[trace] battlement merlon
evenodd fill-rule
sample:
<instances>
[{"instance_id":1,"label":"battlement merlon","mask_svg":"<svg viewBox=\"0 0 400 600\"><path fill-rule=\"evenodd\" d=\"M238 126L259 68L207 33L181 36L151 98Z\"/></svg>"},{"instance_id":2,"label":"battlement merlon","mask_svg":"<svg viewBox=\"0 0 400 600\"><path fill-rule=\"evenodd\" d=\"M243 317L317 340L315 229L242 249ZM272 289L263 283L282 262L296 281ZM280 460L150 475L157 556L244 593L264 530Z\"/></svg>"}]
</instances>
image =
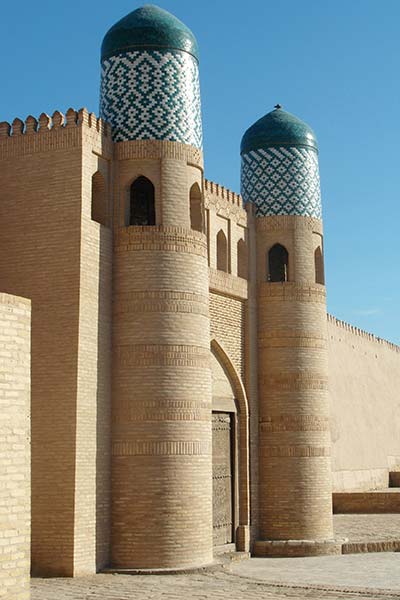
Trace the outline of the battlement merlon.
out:
<instances>
[{"instance_id":1,"label":"battlement merlon","mask_svg":"<svg viewBox=\"0 0 400 600\"><path fill-rule=\"evenodd\" d=\"M243 203L241 195L236 193L221 185L212 181L205 179L204 183L205 185L205 191L209 193L225 200L231 204L235 205L243 209Z\"/></svg>"},{"instance_id":2,"label":"battlement merlon","mask_svg":"<svg viewBox=\"0 0 400 600\"><path fill-rule=\"evenodd\" d=\"M24 121L18 118L14 119L12 123L0 122L0 159L12 156L51 151L82 146L84 139L92 145L94 151L108 158L112 158L113 144L111 137L111 126L93 113L89 113L85 107L77 111L71 108L64 114L56 110L51 117L43 112L38 119L30 115Z\"/></svg>"},{"instance_id":3,"label":"battlement merlon","mask_svg":"<svg viewBox=\"0 0 400 600\"><path fill-rule=\"evenodd\" d=\"M368 340L372 342L386 347L395 352L400 353L400 346L383 338L382 338L355 326L345 321L339 319L332 315L328 313L327 316L328 322L348 332L361 337Z\"/></svg>"},{"instance_id":4,"label":"battlement merlon","mask_svg":"<svg viewBox=\"0 0 400 600\"><path fill-rule=\"evenodd\" d=\"M218 215L229 219L233 219L237 224L247 228L249 224L248 218L251 211L248 206L243 206L242 196L215 182L205 179L204 184L204 194L205 208L210 209Z\"/></svg>"}]
</instances>

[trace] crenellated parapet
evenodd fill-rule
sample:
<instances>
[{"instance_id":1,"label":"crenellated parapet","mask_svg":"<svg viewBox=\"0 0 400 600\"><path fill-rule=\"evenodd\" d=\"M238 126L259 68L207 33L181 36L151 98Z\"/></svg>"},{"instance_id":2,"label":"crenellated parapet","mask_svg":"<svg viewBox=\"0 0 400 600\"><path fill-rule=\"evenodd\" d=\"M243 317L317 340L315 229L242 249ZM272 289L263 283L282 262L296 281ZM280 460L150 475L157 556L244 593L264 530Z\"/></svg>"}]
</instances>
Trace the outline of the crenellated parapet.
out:
<instances>
[{"instance_id":1,"label":"crenellated parapet","mask_svg":"<svg viewBox=\"0 0 400 600\"><path fill-rule=\"evenodd\" d=\"M70 107L65 114L57 110L50 116L43 112L37 119L30 114L24 121L17 117L13 120L11 124L5 121L0 122L0 138L15 136L28 135L37 133L41 134L50 131L56 131L63 128L80 127L83 125L94 129L106 137L110 137L111 133L111 126L93 113L89 113L85 107L77 111Z\"/></svg>"},{"instance_id":2,"label":"crenellated parapet","mask_svg":"<svg viewBox=\"0 0 400 600\"><path fill-rule=\"evenodd\" d=\"M221 185L212 181L205 179L204 183L205 185L205 192L211 194L219 199L223 199L229 203L238 207L242 207L242 199L241 195L236 193Z\"/></svg>"},{"instance_id":3,"label":"crenellated parapet","mask_svg":"<svg viewBox=\"0 0 400 600\"><path fill-rule=\"evenodd\" d=\"M204 193L205 209L211 209L219 215L232 220L243 226L247 226L247 213L243 205L242 196L217 183L205 179L204 184Z\"/></svg>"},{"instance_id":4,"label":"crenellated parapet","mask_svg":"<svg viewBox=\"0 0 400 600\"><path fill-rule=\"evenodd\" d=\"M364 330L350 324L344 321L338 319L332 315L328 314L327 317L329 323L350 333L368 340L369 341L386 347L400 354L400 346L393 343L377 336Z\"/></svg>"},{"instance_id":5,"label":"crenellated parapet","mask_svg":"<svg viewBox=\"0 0 400 600\"><path fill-rule=\"evenodd\" d=\"M85 107L77 111L71 107L65 114L57 110L51 116L43 112L38 119L31 115L24 120L16 117L11 124L5 121L0 122L0 157L6 157L60 149L82 145L82 140L84 136L89 138L94 145L99 146L110 155L112 151L111 126L93 113L89 113Z\"/></svg>"}]
</instances>

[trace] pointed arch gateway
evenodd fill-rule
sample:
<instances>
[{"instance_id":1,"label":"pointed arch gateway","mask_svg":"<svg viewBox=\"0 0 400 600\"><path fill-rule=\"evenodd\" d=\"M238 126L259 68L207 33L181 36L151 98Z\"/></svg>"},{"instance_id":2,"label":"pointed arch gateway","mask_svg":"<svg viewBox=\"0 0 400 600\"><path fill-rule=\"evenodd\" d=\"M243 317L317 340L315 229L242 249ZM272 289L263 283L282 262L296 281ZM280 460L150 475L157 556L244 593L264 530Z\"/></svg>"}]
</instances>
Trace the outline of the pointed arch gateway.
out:
<instances>
[{"instance_id":1,"label":"pointed arch gateway","mask_svg":"<svg viewBox=\"0 0 400 600\"><path fill-rule=\"evenodd\" d=\"M229 506L222 506L225 498L225 503L229 502L227 485L229 461L227 455L230 446L232 517L232 526L233 536L231 541L235 541L237 550L242 551L248 551L248 531L250 520L249 474L249 413L247 397L242 381L227 353L215 338L211 342L211 351L214 365L212 369L213 383L213 514L214 544L219 545L230 542L222 537L227 533L226 517L229 513ZM228 390L228 384L232 392L232 398L226 398L224 390ZM233 400L235 407L229 404ZM221 391L224 397L220 397Z\"/></svg>"}]
</instances>

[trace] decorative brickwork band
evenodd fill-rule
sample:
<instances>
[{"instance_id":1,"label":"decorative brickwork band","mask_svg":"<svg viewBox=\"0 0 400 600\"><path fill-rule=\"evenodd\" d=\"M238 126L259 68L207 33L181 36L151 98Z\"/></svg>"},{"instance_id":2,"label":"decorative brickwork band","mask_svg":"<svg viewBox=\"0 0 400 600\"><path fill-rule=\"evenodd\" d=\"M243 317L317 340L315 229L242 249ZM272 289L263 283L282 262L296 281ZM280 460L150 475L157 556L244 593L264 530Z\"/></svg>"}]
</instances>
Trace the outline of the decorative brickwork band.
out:
<instances>
[{"instance_id":1,"label":"decorative brickwork band","mask_svg":"<svg viewBox=\"0 0 400 600\"><path fill-rule=\"evenodd\" d=\"M260 383L264 386L273 386L273 389L298 391L303 390L328 390L328 378L325 376L321 376L305 373L288 373L280 375L262 376L260 379Z\"/></svg>"},{"instance_id":2,"label":"decorative brickwork band","mask_svg":"<svg viewBox=\"0 0 400 600\"><path fill-rule=\"evenodd\" d=\"M196 441L164 441L159 440L155 441L116 442L112 446L112 456L186 456L190 455L195 456L203 456L211 454L211 446L208 442Z\"/></svg>"},{"instance_id":3,"label":"decorative brickwork band","mask_svg":"<svg viewBox=\"0 0 400 600\"><path fill-rule=\"evenodd\" d=\"M207 258L207 242L205 236L201 233L182 228L166 227L161 226L147 227L132 226L127 228L122 228L116 233L115 248L115 252L140 251L150 251L159 250L192 254Z\"/></svg>"},{"instance_id":4,"label":"decorative brickwork band","mask_svg":"<svg viewBox=\"0 0 400 600\"><path fill-rule=\"evenodd\" d=\"M331 451L330 447L325 447L305 446L297 445L295 446L265 446L260 448L260 456L265 457L297 458L300 457L331 457Z\"/></svg>"},{"instance_id":5,"label":"decorative brickwork band","mask_svg":"<svg viewBox=\"0 0 400 600\"><path fill-rule=\"evenodd\" d=\"M102 60L100 112L103 119L111 123L113 131L113 140L117 142L142 139L170 140L185 143L198 148L202 148L202 134L198 61L190 54L176 50L137 50L125 52Z\"/></svg>"},{"instance_id":6,"label":"decorative brickwork band","mask_svg":"<svg viewBox=\"0 0 400 600\"><path fill-rule=\"evenodd\" d=\"M169 158L183 161L196 167L203 168L203 155L201 150L192 146L178 142L174 142L166 140L130 140L132 141L114 144L114 157L116 160L139 159L158 159Z\"/></svg>"},{"instance_id":7,"label":"decorative brickwork band","mask_svg":"<svg viewBox=\"0 0 400 600\"><path fill-rule=\"evenodd\" d=\"M140 422L151 421L155 422L170 421L204 421L209 422L211 418L211 407L200 409L187 410L181 409L164 409L156 408L152 410L146 410L140 413L135 402L135 405L124 408L124 412L114 415L113 420L114 424L122 424L128 422Z\"/></svg>"},{"instance_id":8,"label":"decorative brickwork band","mask_svg":"<svg viewBox=\"0 0 400 600\"><path fill-rule=\"evenodd\" d=\"M278 432L309 431L330 431L330 422L328 417L320 417L312 415L301 416L283 415L276 417L266 417L261 420L260 425L260 431L269 433Z\"/></svg>"},{"instance_id":9,"label":"decorative brickwork band","mask_svg":"<svg viewBox=\"0 0 400 600\"><path fill-rule=\"evenodd\" d=\"M320 185L317 153L314 149L297 147L270 147L272 148L254 150L242 155L241 190L244 202L253 202L256 207L256 216L261 217L279 215L291 215L306 216L321 219Z\"/></svg>"},{"instance_id":10,"label":"decorative brickwork band","mask_svg":"<svg viewBox=\"0 0 400 600\"><path fill-rule=\"evenodd\" d=\"M282 302L288 301L289 302L295 301L325 304L326 302L326 295L325 288L321 286L317 286L292 282L278 283L270 283L262 282L258 288L258 295L259 299L264 298L269 300L269 302L273 301Z\"/></svg>"},{"instance_id":11,"label":"decorative brickwork band","mask_svg":"<svg viewBox=\"0 0 400 600\"><path fill-rule=\"evenodd\" d=\"M161 312L184 313L199 314L204 316L208 316L208 297L193 293L173 291L157 290L155 291L136 291L123 294L119 294L115 303L116 308L113 314L118 314L144 312Z\"/></svg>"},{"instance_id":12,"label":"decorative brickwork band","mask_svg":"<svg viewBox=\"0 0 400 600\"><path fill-rule=\"evenodd\" d=\"M115 350L121 365L138 366L168 366L209 368L210 364L210 354L208 349L194 346L176 345L156 345L149 344L143 345L120 346Z\"/></svg>"},{"instance_id":13,"label":"decorative brickwork band","mask_svg":"<svg viewBox=\"0 0 400 600\"><path fill-rule=\"evenodd\" d=\"M313 348L326 350L326 336L317 336L305 333L304 335L300 333L297 335L269 335L267 334L259 336L259 348Z\"/></svg>"},{"instance_id":14,"label":"decorative brickwork band","mask_svg":"<svg viewBox=\"0 0 400 600\"><path fill-rule=\"evenodd\" d=\"M258 218L256 221L256 228L257 232L276 231L286 231L284 232L299 230L306 230L322 234L323 229L321 220L313 217L293 215L280 215L278 216L269 216L262 218Z\"/></svg>"}]
</instances>

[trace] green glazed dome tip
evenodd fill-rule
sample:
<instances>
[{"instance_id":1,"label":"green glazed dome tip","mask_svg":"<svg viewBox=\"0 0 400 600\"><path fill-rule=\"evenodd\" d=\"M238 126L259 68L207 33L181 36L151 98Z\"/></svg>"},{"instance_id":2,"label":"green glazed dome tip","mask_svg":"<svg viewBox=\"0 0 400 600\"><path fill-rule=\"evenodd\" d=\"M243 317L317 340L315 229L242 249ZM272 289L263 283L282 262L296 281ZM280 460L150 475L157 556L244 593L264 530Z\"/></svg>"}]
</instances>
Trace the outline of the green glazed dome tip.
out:
<instances>
[{"instance_id":1,"label":"green glazed dome tip","mask_svg":"<svg viewBox=\"0 0 400 600\"><path fill-rule=\"evenodd\" d=\"M254 123L245 133L241 142L241 154L245 154L253 150L262 149L266 149L270 147L294 147L307 147L318 151L318 146L316 136L313 130L304 122L291 113L284 111L278 103L275 109L264 116Z\"/></svg>"},{"instance_id":2,"label":"green glazed dome tip","mask_svg":"<svg viewBox=\"0 0 400 600\"><path fill-rule=\"evenodd\" d=\"M124 17L109 29L104 38L101 49L101 60L129 50L151 49L156 50L160 49L179 50L189 53L198 60L198 48L196 39L190 29L169 12L155 5L147 4L133 11Z\"/></svg>"}]
</instances>

